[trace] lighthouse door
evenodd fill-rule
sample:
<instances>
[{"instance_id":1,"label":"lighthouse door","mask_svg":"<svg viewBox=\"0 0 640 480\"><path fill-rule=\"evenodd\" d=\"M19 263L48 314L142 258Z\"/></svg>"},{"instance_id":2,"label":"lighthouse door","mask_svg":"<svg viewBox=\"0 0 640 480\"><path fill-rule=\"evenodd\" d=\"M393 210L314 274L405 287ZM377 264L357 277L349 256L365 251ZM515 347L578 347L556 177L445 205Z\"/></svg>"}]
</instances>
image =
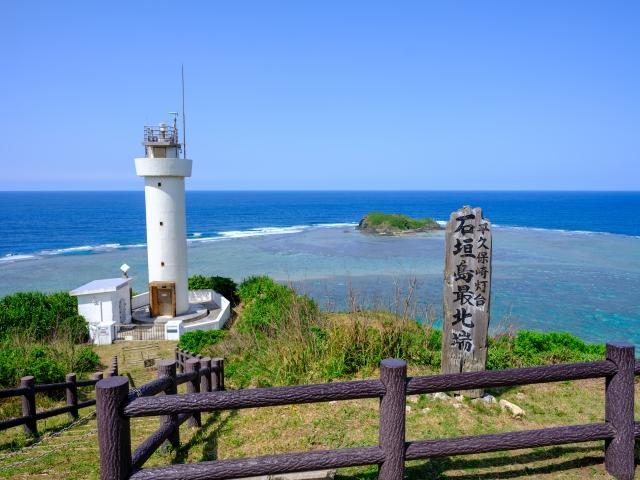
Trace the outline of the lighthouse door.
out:
<instances>
[{"instance_id":1,"label":"lighthouse door","mask_svg":"<svg viewBox=\"0 0 640 480\"><path fill-rule=\"evenodd\" d=\"M171 282L153 282L150 284L151 302L151 310L152 316L176 316L176 306L175 283Z\"/></svg>"}]
</instances>

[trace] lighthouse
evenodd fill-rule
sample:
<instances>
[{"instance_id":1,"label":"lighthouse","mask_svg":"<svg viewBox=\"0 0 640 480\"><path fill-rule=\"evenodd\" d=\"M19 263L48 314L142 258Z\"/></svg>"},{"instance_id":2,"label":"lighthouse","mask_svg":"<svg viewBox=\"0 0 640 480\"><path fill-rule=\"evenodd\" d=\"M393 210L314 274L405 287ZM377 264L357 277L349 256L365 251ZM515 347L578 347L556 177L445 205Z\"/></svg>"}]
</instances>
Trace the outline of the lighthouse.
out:
<instances>
[{"instance_id":1,"label":"lighthouse","mask_svg":"<svg viewBox=\"0 0 640 480\"><path fill-rule=\"evenodd\" d=\"M172 126L162 123L157 126L144 126L144 137L145 157L135 159L136 175L144 177L148 266L150 314L154 317L160 316L173 317L185 314L189 311L185 198L185 177L191 176L192 160L180 157L182 146L179 142L175 118Z\"/></svg>"}]
</instances>

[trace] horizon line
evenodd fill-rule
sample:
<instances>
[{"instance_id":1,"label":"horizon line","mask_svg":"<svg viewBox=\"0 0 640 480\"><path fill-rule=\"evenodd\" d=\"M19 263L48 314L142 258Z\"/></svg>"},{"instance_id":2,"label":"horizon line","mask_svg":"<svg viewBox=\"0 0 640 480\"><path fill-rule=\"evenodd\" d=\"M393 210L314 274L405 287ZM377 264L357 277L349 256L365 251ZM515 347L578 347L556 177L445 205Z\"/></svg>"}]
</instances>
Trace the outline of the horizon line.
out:
<instances>
[{"instance_id":1,"label":"horizon line","mask_svg":"<svg viewBox=\"0 0 640 480\"><path fill-rule=\"evenodd\" d=\"M236 193L240 192L255 193L311 193L315 192L320 193L342 192L346 193L361 192L417 193L430 192L465 193L505 192L512 193L528 192L533 193L537 192L544 193L640 193L640 189L636 190L616 189L501 189L471 190L441 189L186 189L186 192L203 192ZM106 193L110 192L117 193L144 193L144 189L96 189L92 190L76 189L58 190L60 189L34 189L8 190L0 189L0 193Z\"/></svg>"}]
</instances>

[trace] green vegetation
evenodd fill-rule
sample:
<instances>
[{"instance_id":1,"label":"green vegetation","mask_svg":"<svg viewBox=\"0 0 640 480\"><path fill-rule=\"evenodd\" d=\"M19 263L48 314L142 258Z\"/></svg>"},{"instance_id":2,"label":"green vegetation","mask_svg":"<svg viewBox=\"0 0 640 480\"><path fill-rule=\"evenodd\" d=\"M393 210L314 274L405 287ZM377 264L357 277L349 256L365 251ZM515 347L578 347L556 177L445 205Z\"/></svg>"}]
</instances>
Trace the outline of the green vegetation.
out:
<instances>
[{"instance_id":1,"label":"green vegetation","mask_svg":"<svg viewBox=\"0 0 640 480\"><path fill-rule=\"evenodd\" d=\"M294 316L301 329L309 329L312 319L319 315L319 310L315 302L306 296L300 296L292 289L278 283L266 276L255 276L247 279L239 287L238 292L243 304L242 314L236 323L237 329L241 332L261 336L274 337L279 335L282 329L287 327L288 321Z\"/></svg>"},{"instance_id":2,"label":"green vegetation","mask_svg":"<svg viewBox=\"0 0 640 480\"><path fill-rule=\"evenodd\" d=\"M441 229L436 221L430 218L418 219L412 218L406 215L400 214L389 214L378 212L371 212L364 217L357 226L361 230L372 233L391 234L413 232Z\"/></svg>"},{"instance_id":3,"label":"green vegetation","mask_svg":"<svg viewBox=\"0 0 640 480\"><path fill-rule=\"evenodd\" d=\"M0 339L15 335L23 335L36 340L47 340L56 336L65 336L77 341L81 341L87 338L88 332L85 319L77 313L77 300L65 292L46 294L39 292L20 292L0 298Z\"/></svg>"},{"instance_id":4,"label":"green vegetation","mask_svg":"<svg viewBox=\"0 0 640 480\"><path fill-rule=\"evenodd\" d=\"M22 376L33 375L37 383L48 383L62 381L66 373L74 372L80 375L85 372L95 371L99 364L98 357L89 346L80 346L76 344L87 339L88 333L85 319L77 313L77 300L65 292L46 294L38 292L20 292L0 298L0 387L16 386Z\"/></svg>"},{"instance_id":5,"label":"green vegetation","mask_svg":"<svg viewBox=\"0 0 640 480\"><path fill-rule=\"evenodd\" d=\"M232 382L239 386L257 385L262 386L296 384L368 375L376 369L383 358L393 357L406 359L409 364L437 371L440 366L441 344L441 331L433 327L431 322L418 323L407 313L397 315L389 312L355 310L348 313L331 313L321 312L314 301L267 277L250 277L238 287L242 303L240 312L234 326L221 342L217 337L209 348L198 343L198 351L227 358L227 372ZM568 333L544 333L520 331L515 334L501 335L490 340L488 369L497 369L556 363L590 361L604 358L604 346L587 344Z\"/></svg>"},{"instance_id":6,"label":"green vegetation","mask_svg":"<svg viewBox=\"0 0 640 480\"><path fill-rule=\"evenodd\" d=\"M85 373L95 372L100 364L99 358L90 345L76 345L67 339L57 338L45 343L34 343L29 340L15 339L6 340L0 344L0 388L17 386L22 376L34 375L36 383L53 383L63 381L66 374L74 372L80 376Z\"/></svg>"},{"instance_id":7,"label":"green vegetation","mask_svg":"<svg viewBox=\"0 0 640 480\"><path fill-rule=\"evenodd\" d=\"M232 306L237 306L239 299L237 292L237 284L230 278L218 276L211 276L195 275L188 278L188 288L191 290L211 289L219 293L229 300Z\"/></svg>"},{"instance_id":8,"label":"green vegetation","mask_svg":"<svg viewBox=\"0 0 640 480\"><path fill-rule=\"evenodd\" d=\"M600 344L588 344L573 335L563 332L556 332L544 333L522 330L513 335L502 335L490 340L487 365L487 369L500 369L551 364L595 361L603 359L605 354L605 346Z\"/></svg>"},{"instance_id":9,"label":"green vegetation","mask_svg":"<svg viewBox=\"0 0 640 480\"><path fill-rule=\"evenodd\" d=\"M420 324L411 319L415 316L411 309L395 308L399 313L363 310L355 304L351 312L337 313L321 312L313 301L266 277L252 277L239 286L241 300L236 321L227 331L195 332L184 335L179 343L183 348L225 358L225 375L228 388L259 385L280 385L357 378L376 378L379 361L385 357L403 357L409 362L409 375L426 375L439 372L441 332L432 327L433 318ZM145 466L154 466L312 450L376 445L379 437L379 402L376 398L350 401L204 413L202 430L181 426L179 451L155 452ZM424 394L407 398L406 431L407 439L434 439L604 421L604 383L598 379L490 390L499 399L506 399L523 407L527 415L517 420L498 406L479 402L434 399ZM406 479L413 480L425 478L605 478L601 441L574 445L407 462ZM98 443L95 437L95 418L88 419L86 423L52 437L30 449L17 450L33 441L23 437L19 428L0 432L0 478L26 478L30 476L75 480L98 477ZM589 345L566 333L519 332L490 339L489 369L563 362L587 361L604 358L602 345ZM131 419L132 445L138 445L158 427L157 421L144 417ZM123 364L120 372L129 376L137 387L155 378L156 372L138 365L129 369ZM376 467L340 469L335 477L345 480L376 479ZM39 426L43 432L60 430L69 422L65 416L57 416ZM113 355L120 355L121 344L95 347L105 365ZM0 403L0 415L7 417L20 415L19 399L10 405ZM174 342L159 342L159 358L173 358ZM39 398L37 407L46 409L65 404L50 398ZM640 402L640 384L636 386L637 407Z\"/></svg>"},{"instance_id":10,"label":"green vegetation","mask_svg":"<svg viewBox=\"0 0 640 480\"><path fill-rule=\"evenodd\" d=\"M197 330L185 333L180 338L178 345L181 349L194 353L201 353L204 347L213 345L219 342L225 336L225 331L221 330L209 330L205 331L201 330Z\"/></svg>"}]
</instances>

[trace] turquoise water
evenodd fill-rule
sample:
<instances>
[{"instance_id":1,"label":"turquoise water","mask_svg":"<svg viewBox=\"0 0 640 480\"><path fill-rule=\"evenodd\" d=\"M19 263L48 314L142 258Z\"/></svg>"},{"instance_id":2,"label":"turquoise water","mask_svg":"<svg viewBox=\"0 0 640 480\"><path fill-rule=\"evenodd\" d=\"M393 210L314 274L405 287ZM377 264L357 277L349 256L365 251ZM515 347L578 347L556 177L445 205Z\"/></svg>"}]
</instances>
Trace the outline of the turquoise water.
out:
<instances>
[{"instance_id":1,"label":"turquoise water","mask_svg":"<svg viewBox=\"0 0 640 480\"><path fill-rule=\"evenodd\" d=\"M539 330L566 330L591 341L626 339L640 345L640 302L634 286L640 285L640 240L633 237L523 229L495 228L494 233L494 255L492 317L492 329L527 328ZM289 282L318 300L323 307L338 310L346 307L350 287L364 306L393 305L397 285L406 294L411 278L417 281L416 300L423 305L431 304L440 312L444 250L442 233L417 235L413 237L377 237L361 234L352 226L314 228L290 233L217 240L191 244L189 250L189 273L220 274L240 280L252 274L268 274L283 282ZM91 255L53 256L35 261L14 262L1 267L0 294L28 288L42 290L70 289L95 278L118 276L118 265L125 262L132 266L135 289L142 291L146 282L146 252L144 248L130 248Z\"/></svg>"},{"instance_id":2,"label":"turquoise water","mask_svg":"<svg viewBox=\"0 0 640 480\"><path fill-rule=\"evenodd\" d=\"M189 272L224 275L239 280L253 274L268 274L315 297L324 308L339 310L346 307L351 289L362 306L393 306L397 287L406 294L411 278L417 280L415 298L422 307L432 305L438 315L441 308L444 249L442 232L405 237L376 237L359 233L352 223L369 210L400 211L442 219L457 206L467 203L483 206L487 217L500 226L494 229L494 257L491 324L494 331L510 327L569 331L591 341L629 340L640 346L640 240L636 224L626 215L640 199L640 194L475 193L471 194L370 192L246 193L242 200L239 193L191 192L189 223ZM7 202L0 204L4 222L3 251L14 254L0 262L0 295L22 290L69 290L96 278L119 276L119 265L128 263L135 278L134 289L143 292L147 280L142 196L129 192L122 194L111 192L96 199L94 194L38 194L10 200L21 214L7 214ZM225 201L234 205L232 215L224 209ZM45 211L34 216L39 204ZM66 213L57 215L63 206Z\"/></svg>"}]
</instances>

